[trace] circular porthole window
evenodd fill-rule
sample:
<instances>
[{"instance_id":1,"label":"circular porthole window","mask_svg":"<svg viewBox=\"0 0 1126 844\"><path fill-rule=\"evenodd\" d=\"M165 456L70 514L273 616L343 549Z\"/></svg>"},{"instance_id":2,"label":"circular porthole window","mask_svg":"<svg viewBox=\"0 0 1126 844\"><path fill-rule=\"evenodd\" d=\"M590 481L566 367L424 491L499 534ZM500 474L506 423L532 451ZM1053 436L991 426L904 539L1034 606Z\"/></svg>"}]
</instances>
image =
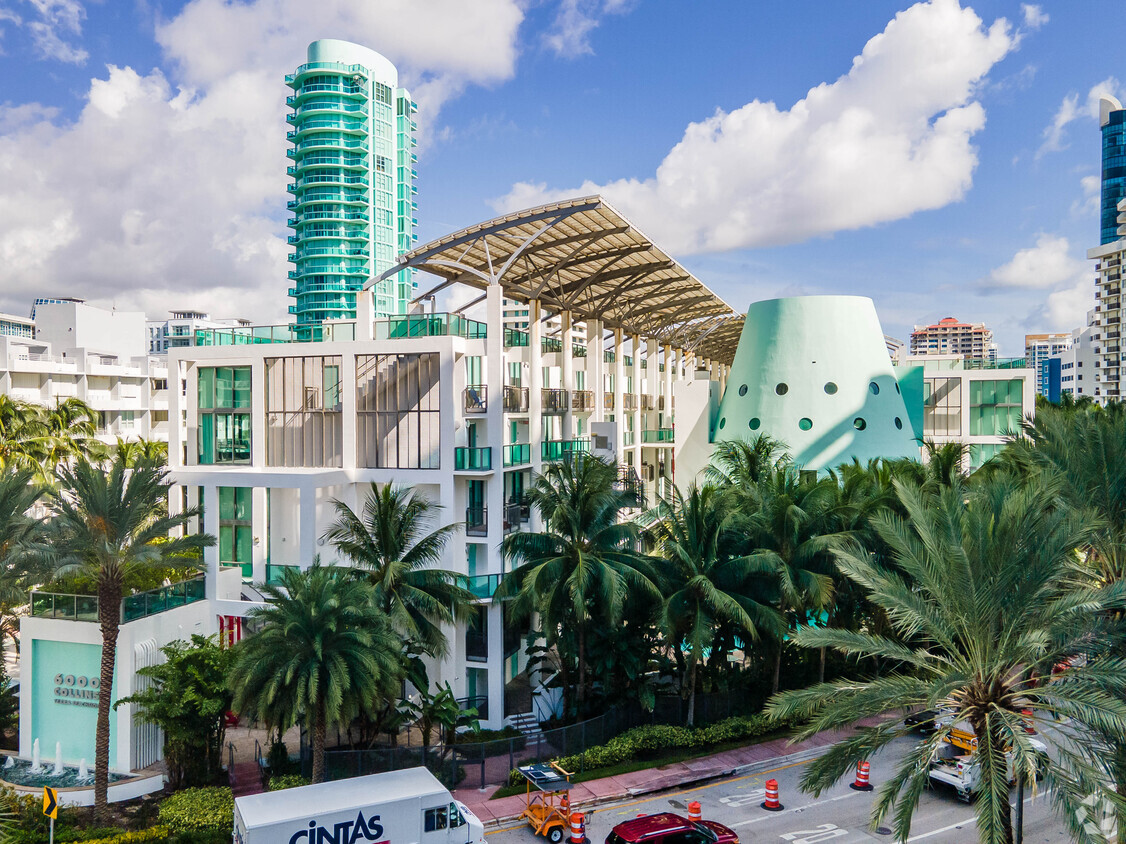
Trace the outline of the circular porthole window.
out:
<instances>
[{"instance_id":1,"label":"circular porthole window","mask_svg":"<svg viewBox=\"0 0 1126 844\"><path fill-rule=\"evenodd\" d=\"M859 418L854 419L853 424L856 430L866 430L866 422L863 418Z\"/></svg>"},{"instance_id":2,"label":"circular porthole window","mask_svg":"<svg viewBox=\"0 0 1126 844\"><path fill-rule=\"evenodd\" d=\"M869 387L870 392L874 395L878 395L880 391L880 387L877 383L873 381L874 382L870 382Z\"/></svg>"},{"instance_id":3,"label":"circular porthole window","mask_svg":"<svg viewBox=\"0 0 1126 844\"><path fill-rule=\"evenodd\" d=\"M902 429L903 425L902 421L899 417L895 417L894 422L895 425L897 429Z\"/></svg>"},{"instance_id":4,"label":"circular porthole window","mask_svg":"<svg viewBox=\"0 0 1126 844\"><path fill-rule=\"evenodd\" d=\"M780 396L787 394L788 390L788 385L784 383L780 383L776 385L775 390L776 394Z\"/></svg>"},{"instance_id":5,"label":"circular porthole window","mask_svg":"<svg viewBox=\"0 0 1126 844\"><path fill-rule=\"evenodd\" d=\"M748 425L751 430L757 430L760 428L761 422L759 418L755 417L750 419Z\"/></svg>"},{"instance_id":6,"label":"circular porthole window","mask_svg":"<svg viewBox=\"0 0 1126 844\"><path fill-rule=\"evenodd\" d=\"M799 422L799 427L802 431L806 431L810 430L813 426L812 420L808 418L802 418Z\"/></svg>"},{"instance_id":7,"label":"circular porthole window","mask_svg":"<svg viewBox=\"0 0 1126 844\"><path fill-rule=\"evenodd\" d=\"M739 386L738 395L741 397L746 395L748 388L746 384Z\"/></svg>"},{"instance_id":8,"label":"circular porthole window","mask_svg":"<svg viewBox=\"0 0 1126 844\"><path fill-rule=\"evenodd\" d=\"M720 419L719 428L722 429L725 427L726 422L726 418L725 417Z\"/></svg>"},{"instance_id":9,"label":"circular porthole window","mask_svg":"<svg viewBox=\"0 0 1126 844\"><path fill-rule=\"evenodd\" d=\"M824 391L826 394L833 395L837 393L838 389L837 385L833 382L829 381L824 386Z\"/></svg>"}]
</instances>

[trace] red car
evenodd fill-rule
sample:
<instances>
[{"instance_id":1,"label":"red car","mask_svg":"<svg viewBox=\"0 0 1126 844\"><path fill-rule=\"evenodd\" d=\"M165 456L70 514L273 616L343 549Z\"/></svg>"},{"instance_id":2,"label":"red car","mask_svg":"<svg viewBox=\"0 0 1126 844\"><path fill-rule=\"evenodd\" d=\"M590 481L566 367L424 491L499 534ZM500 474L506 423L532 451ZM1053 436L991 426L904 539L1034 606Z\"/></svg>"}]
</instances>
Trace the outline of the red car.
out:
<instances>
[{"instance_id":1,"label":"red car","mask_svg":"<svg viewBox=\"0 0 1126 844\"><path fill-rule=\"evenodd\" d=\"M673 813L661 813L637 818L623 822L614 827L606 840L606 844L739 844L738 836L733 830L718 822L702 820L697 823Z\"/></svg>"}]
</instances>

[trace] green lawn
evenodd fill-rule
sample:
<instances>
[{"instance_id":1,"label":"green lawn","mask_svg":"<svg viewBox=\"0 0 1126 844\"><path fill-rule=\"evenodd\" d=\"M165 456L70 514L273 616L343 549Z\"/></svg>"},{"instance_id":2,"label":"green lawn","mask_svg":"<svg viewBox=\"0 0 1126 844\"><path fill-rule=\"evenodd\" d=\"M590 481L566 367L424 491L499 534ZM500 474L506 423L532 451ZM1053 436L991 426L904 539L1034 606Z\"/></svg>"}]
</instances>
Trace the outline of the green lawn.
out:
<instances>
[{"instance_id":1,"label":"green lawn","mask_svg":"<svg viewBox=\"0 0 1126 844\"><path fill-rule=\"evenodd\" d=\"M676 763L711 755L724 751L754 745L790 735L791 731L787 729L766 734L752 741L738 740L717 744L706 748L697 748L676 750L654 758L624 762L611 766L576 772L572 779L572 783L578 783ZM503 786L489 799L496 799L525 793L526 786L522 784L514 786Z\"/></svg>"}]
</instances>

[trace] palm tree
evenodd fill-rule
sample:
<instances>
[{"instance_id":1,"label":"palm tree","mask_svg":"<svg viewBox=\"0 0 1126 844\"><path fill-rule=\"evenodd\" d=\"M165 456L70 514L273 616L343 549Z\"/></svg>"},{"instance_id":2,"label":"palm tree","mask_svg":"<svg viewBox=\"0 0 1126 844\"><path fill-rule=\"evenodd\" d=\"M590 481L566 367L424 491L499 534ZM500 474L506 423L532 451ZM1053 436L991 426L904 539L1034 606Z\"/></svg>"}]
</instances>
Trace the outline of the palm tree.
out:
<instances>
[{"instance_id":1,"label":"palm tree","mask_svg":"<svg viewBox=\"0 0 1126 844\"><path fill-rule=\"evenodd\" d=\"M130 467L139 459L143 459L158 462L167 462L168 444L164 442L143 439L129 440L118 437L113 449L114 454L119 457Z\"/></svg>"},{"instance_id":2,"label":"palm tree","mask_svg":"<svg viewBox=\"0 0 1126 844\"><path fill-rule=\"evenodd\" d=\"M345 724L360 713L373 711L380 701L398 694L401 673L399 636L370 598L371 587L334 567L322 567L317 560L308 570L286 569L279 584L260 587L267 599L266 607L253 611L250 618L262 628L240 643L230 680L235 711L285 731L301 717L312 735L312 782L323 782L326 731L330 726Z\"/></svg>"},{"instance_id":3,"label":"palm tree","mask_svg":"<svg viewBox=\"0 0 1126 844\"><path fill-rule=\"evenodd\" d=\"M894 810L894 831L901 842L909 836L912 815L928 782L929 764L954 726L967 721L979 742L975 757L982 773L977 793L977 825L982 843L1011 842L1008 757L1019 782L1033 784L1040 776L1078 841L1091 840L1078 819L1082 800L1106 793L1110 764L1098 735L1126 732L1126 662L1107 651L1117 633L1107 621L1106 611L1123 606L1126 584L1103 587L1092 581L1076 550L1091 538L1092 530L1061 504L1057 484L1021 483L1010 476L996 475L969 489L960 482L944 489L920 489L899 482L897 490L908 519L885 513L874 517L875 528L892 551L902 575L881 566L857 547L835 554L843 574L866 589L891 620L897 636L810 627L795 633L796 644L808 648L831 647L851 656L884 658L903 666L899 672L870 681L842 680L778 694L767 706L770 716L809 718L798 738L857 719L911 707L949 706L956 712L954 724L915 744L880 790L871 817L874 826ZM883 746L908 732L904 723L894 716L839 743L805 770L801 786L817 795ZM1055 752L1043 758L1024 731L1023 710L1030 710L1035 721L1064 718L1038 737L1054 746ZM1035 681L1077 654L1088 654L1092 661L1082 669L1069 668L1045 683Z\"/></svg>"},{"instance_id":4,"label":"palm tree","mask_svg":"<svg viewBox=\"0 0 1126 844\"><path fill-rule=\"evenodd\" d=\"M39 461L32 453L32 444L38 441L42 434L42 407L15 400L5 394L0 396L0 468L38 468Z\"/></svg>"},{"instance_id":5,"label":"palm tree","mask_svg":"<svg viewBox=\"0 0 1126 844\"><path fill-rule=\"evenodd\" d=\"M711 646L721 625L732 627L745 641L758 641L762 629L780 638L784 627L777 612L770 606L768 584L764 582L772 569L731 553L730 533L732 514L727 510L717 487L692 485L685 497L675 487L673 500L663 500L646 516L653 521L659 555L669 564L662 568L666 596L660 621L672 648L687 649L689 703L686 724L694 725L697 669L704 651Z\"/></svg>"},{"instance_id":6,"label":"palm tree","mask_svg":"<svg viewBox=\"0 0 1126 844\"><path fill-rule=\"evenodd\" d=\"M611 625L619 623L627 597L658 597L651 565L638 550L638 527L618 519L621 512L635 505L635 498L628 492L616 489L617 467L591 455L579 454L548 465L529 490L529 502L540 511L547 529L543 532L515 532L503 538L503 554L518 564L514 571L505 577L495 595L501 600L512 599L515 616L526 617L535 611L541 614L549 646L559 644L565 628L576 635L578 679L576 706L580 712L584 709L588 684L586 644L588 629L592 624ZM565 683L565 694L570 695L569 684Z\"/></svg>"},{"instance_id":7,"label":"palm tree","mask_svg":"<svg viewBox=\"0 0 1126 844\"><path fill-rule=\"evenodd\" d=\"M790 629L795 629L808 619L808 613L824 611L832 601L834 568L831 552L834 546L852 535L840 527L843 514L837 481L833 476L817 480L803 480L798 469L788 464L776 469L757 486L739 491L744 502L741 529L745 532L750 550L747 558L756 566L769 566L774 570L779 582L779 607ZM775 661L772 690L779 689L783 643L780 638Z\"/></svg>"},{"instance_id":8,"label":"palm tree","mask_svg":"<svg viewBox=\"0 0 1126 844\"><path fill-rule=\"evenodd\" d=\"M778 468L789 463L790 459L786 445L780 440L761 433L750 440L734 440L720 442L715 446L710 464L705 471L707 480L722 488L749 489L759 484Z\"/></svg>"},{"instance_id":9,"label":"palm tree","mask_svg":"<svg viewBox=\"0 0 1126 844\"><path fill-rule=\"evenodd\" d=\"M476 597L461 585L463 576L454 571L434 567L442 560L446 544L461 525L451 524L426 532L440 508L434 502L408 488L388 484L381 489L374 483L359 515L345 503L334 499L337 520L323 535L352 566L365 570L373 591L374 605L390 618L395 629L433 656L443 656L448 650L448 642L439 625L468 620Z\"/></svg>"},{"instance_id":10,"label":"palm tree","mask_svg":"<svg viewBox=\"0 0 1126 844\"><path fill-rule=\"evenodd\" d=\"M204 534L171 537L201 512L195 507L170 516L166 508L169 485L166 467L141 459L129 470L119 458L102 467L81 456L57 469L57 488L49 493L55 542L52 553L64 570L81 569L97 584L98 614L102 644L95 755L95 813L101 818L106 818L109 750L109 715L125 577L136 568L152 566L184 566L186 553L214 544L214 538Z\"/></svg>"},{"instance_id":11,"label":"palm tree","mask_svg":"<svg viewBox=\"0 0 1126 844\"><path fill-rule=\"evenodd\" d=\"M6 638L11 638L17 653L19 648L18 621L15 608L27 604L28 588L46 579L48 573L43 565L43 520L30 514L44 491L33 480L33 471L26 469L0 469L0 653Z\"/></svg>"}]
</instances>

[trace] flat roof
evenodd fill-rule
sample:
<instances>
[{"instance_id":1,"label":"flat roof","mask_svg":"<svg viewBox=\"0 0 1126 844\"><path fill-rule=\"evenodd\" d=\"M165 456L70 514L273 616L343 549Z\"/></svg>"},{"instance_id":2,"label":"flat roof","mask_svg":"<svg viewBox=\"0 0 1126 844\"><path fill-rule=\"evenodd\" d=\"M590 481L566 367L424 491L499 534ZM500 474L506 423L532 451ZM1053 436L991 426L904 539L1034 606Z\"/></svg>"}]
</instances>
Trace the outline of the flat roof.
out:
<instances>
[{"instance_id":1,"label":"flat roof","mask_svg":"<svg viewBox=\"0 0 1126 844\"><path fill-rule=\"evenodd\" d=\"M606 328L618 328L728 364L732 362L745 318L656 245L603 198L597 194L543 205L488 220L439 238L401 255L398 264L367 283L366 287L409 268L426 271L445 280L418 298L424 298L451 284L464 284L481 289L500 283L507 298L525 302L536 298L550 311L572 311L580 320L601 319Z\"/></svg>"},{"instance_id":2,"label":"flat roof","mask_svg":"<svg viewBox=\"0 0 1126 844\"><path fill-rule=\"evenodd\" d=\"M242 820L248 829L280 823L307 819L311 816L360 808L379 803L388 803L413 797L440 794L448 801L448 792L430 771L423 767L407 769L292 788L281 791L236 797L236 804Z\"/></svg>"}]
</instances>

